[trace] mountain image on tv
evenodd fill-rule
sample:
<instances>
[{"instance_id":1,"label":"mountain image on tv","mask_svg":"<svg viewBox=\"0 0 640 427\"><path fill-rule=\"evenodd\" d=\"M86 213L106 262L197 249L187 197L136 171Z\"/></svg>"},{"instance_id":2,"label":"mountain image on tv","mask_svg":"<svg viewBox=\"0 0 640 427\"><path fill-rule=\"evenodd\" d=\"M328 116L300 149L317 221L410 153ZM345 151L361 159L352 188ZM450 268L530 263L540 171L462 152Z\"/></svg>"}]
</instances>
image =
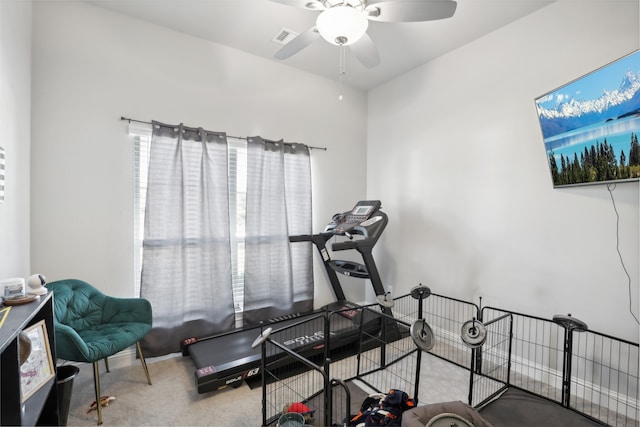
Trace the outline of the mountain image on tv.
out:
<instances>
[{"instance_id":1,"label":"mountain image on tv","mask_svg":"<svg viewBox=\"0 0 640 427\"><path fill-rule=\"evenodd\" d=\"M640 149L637 136L640 132L640 50L601 68L538 98L535 101L554 186L560 186L636 179L640 178Z\"/></svg>"}]
</instances>

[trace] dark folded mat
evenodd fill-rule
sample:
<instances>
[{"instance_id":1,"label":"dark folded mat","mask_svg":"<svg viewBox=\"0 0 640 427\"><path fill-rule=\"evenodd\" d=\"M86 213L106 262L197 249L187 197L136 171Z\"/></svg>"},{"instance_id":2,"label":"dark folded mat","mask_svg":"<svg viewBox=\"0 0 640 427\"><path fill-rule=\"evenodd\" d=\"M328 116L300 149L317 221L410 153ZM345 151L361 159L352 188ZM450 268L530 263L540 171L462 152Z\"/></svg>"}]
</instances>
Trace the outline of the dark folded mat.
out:
<instances>
[{"instance_id":1,"label":"dark folded mat","mask_svg":"<svg viewBox=\"0 0 640 427\"><path fill-rule=\"evenodd\" d=\"M578 427L601 426L601 425L574 411L563 407L559 404L514 388L509 388L502 396L479 410L481 416L495 427L538 427L542 426L549 427Z\"/></svg>"}]
</instances>

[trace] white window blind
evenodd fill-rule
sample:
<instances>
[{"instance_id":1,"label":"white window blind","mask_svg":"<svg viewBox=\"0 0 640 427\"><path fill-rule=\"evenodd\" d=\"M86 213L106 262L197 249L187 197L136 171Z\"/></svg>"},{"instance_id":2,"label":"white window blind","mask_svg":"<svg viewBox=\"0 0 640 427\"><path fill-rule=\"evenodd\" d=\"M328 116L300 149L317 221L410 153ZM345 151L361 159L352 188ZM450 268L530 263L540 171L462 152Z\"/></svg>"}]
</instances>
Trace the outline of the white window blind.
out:
<instances>
[{"instance_id":1,"label":"white window blind","mask_svg":"<svg viewBox=\"0 0 640 427\"><path fill-rule=\"evenodd\" d=\"M232 276L233 294L237 326L242 324L242 313L244 306L244 280L245 240L246 186L247 164L246 141L228 138L229 200L232 255Z\"/></svg>"},{"instance_id":2,"label":"white window blind","mask_svg":"<svg viewBox=\"0 0 640 427\"><path fill-rule=\"evenodd\" d=\"M133 241L134 245L134 278L135 296L140 296L140 288L142 261L142 245L144 237L144 220L146 204L147 180L150 141L151 137L151 126L147 128L130 124L129 133L133 136L134 156L134 237Z\"/></svg>"},{"instance_id":3,"label":"white window blind","mask_svg":"<svg viewBox=\"0 0 640 427\"><path fill-rule=\"evenodd\" d=\"M236 313L236 325L241 326L244 300L244 257L246 182L246 140L228 138L228 160L229 198L232 256L232 278L234 305ZM134 153L134 276L135 295L140 295L140 286L142 262L142 245L144 237L144 229L145 207L147 184L147 176L151 138L151 125L132 123L129 126L129 132L133 139Z\"/></svg>"}]
</instances>

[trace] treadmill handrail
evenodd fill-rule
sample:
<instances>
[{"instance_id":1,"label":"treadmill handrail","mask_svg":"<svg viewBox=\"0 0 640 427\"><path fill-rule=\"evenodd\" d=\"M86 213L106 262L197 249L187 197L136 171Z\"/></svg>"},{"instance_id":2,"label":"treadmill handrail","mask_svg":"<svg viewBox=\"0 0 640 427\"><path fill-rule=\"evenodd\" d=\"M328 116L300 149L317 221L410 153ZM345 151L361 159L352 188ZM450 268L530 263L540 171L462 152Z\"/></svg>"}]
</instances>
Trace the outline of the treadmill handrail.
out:
<instances>
[{"instance_id":1,"label":"treadmill handrail","mask_svg":"<svg viewBox=\"0 0 640 427\"><path fill-rule=\"evenodd\" d=\"M325 242L336 234L332 232L324 232L320 233L311 235L307 234L301 235L293 235L289 236L289 242L313 242L319 238L324 240Z\"/></svg>"},{"instance_id":2,"label":"treadmill handrail","mask_svg":"<svg viewBox=\"0 0 640 427\"><path fill-rule=\"evenodd\" d=\"M295 235L289 236L289 241L292 242L311 242L312 240L312 235L306 234L304 235Z\"/></svg>"},{"instance_id":3,"label":"treadmill handrail","mask_svg":"<svg viewBox=\"0 0 640 427\"><path fill-rule=\"evenodd\" d=\"M337 251L351 249L356 249L358 246L360 241L348 240L341 242L336 242L332 244L332 250Z\"/></svg>"}]
</instances>

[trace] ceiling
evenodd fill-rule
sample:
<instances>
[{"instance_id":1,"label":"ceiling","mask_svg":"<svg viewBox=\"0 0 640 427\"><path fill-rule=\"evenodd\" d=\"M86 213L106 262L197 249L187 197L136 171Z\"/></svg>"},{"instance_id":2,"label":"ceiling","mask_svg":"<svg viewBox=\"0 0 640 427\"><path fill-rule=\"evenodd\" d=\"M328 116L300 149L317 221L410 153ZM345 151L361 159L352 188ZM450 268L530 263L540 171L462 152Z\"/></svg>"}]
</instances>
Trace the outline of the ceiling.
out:
<instances>
[{"instance_id":1,"label":"ceiling","mask_svg":"<svg viewBox=\"0 0 640 427\"><path fill-rule=\"evenodd\" d=\"M320 39L296 54L284 60L273 59L273 55L283 46L272 40L283 28L300 33L314 26L318 12L285 5L266 0L83 0L89 3L184 33L221 44L328 78L338 80L339 48ZM379 50L380 64L372 68L366 68L347 52L346 61L347 74L342 83L363 90L367 90L527 15L549 4L555 0L457 0L457 7L454 17L445 20L405 23L370 22L367 32Z\"/></svg>"}]
</instances>

